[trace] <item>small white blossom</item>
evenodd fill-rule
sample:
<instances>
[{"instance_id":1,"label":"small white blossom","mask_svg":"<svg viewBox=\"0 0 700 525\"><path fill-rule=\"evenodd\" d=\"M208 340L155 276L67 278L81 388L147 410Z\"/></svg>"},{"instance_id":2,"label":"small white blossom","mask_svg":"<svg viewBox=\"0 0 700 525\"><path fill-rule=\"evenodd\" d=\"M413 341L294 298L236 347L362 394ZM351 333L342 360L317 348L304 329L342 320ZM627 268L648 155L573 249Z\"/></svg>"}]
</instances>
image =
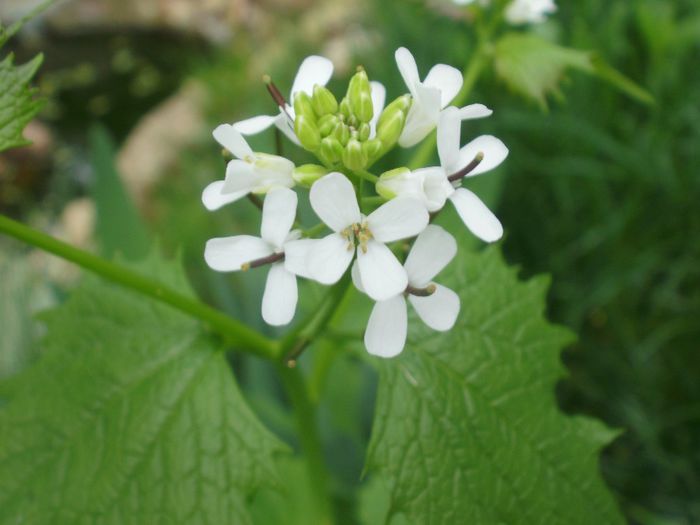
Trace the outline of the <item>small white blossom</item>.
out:
<instances>
[{"instance_id":1,"label":"small white blossom","mask_svg":"<svg viewBox=\"0 0 700 525\"><path fill-rule=\"evenodd\" d=\"M292 106L296 93L304 92L312 97L314 85L326 86L332 75L334 67L331 61L324 57L312 55L306 58L301 64L295 77L288 102L284 108L280 107L279 114L274 116L262 115L254 117L234 123L234 127L243 135L255 135L274 125L279 129L291 140L298 145L300 144L294 132L294 124L295 112Z\"/></svg>"},{"instance_id":2,"label":"small white blossom","mask_svg":"<svg viewBox=\"0 0 700 525\"><path fill-rule=\"evenodd\" d=\"M204 256L207 264L216 271L229 272L247 269L256 262L271 264L262 301L262 317L270 325L279 326L288 324L293 318L298 298L298 294L294 261L287 262L285 255L286 247L299 238L299 233L291 230L295 219L297 204L297 194L288 188L279 188L269 192L264 200L261 229L261 237L246 235L210 239L206 244Z\"/></svg>"},{"instance_id":3,"label":"small white blossom","mask_svg":"<svg viewBox=\"0 0 700 525\"><path fill-rule=\"evenodd\" d=\"M398 260L385 243L415 236L425 228L429 221L428 213L418 200L410 198L398 198L386 203L366 217L361 214L352 183L342 173L330 173L314 183L310 192L311 204L318 217L334 232L324 238L314 241L308 252L307 263L308 275L323 284L332 284L338 281L348 268L356 252L358 268L366 293L375 300L384 300L404 290L408 282L406 272Z\"/></svg>"},{"instance_id":4,"label":"small white blossom","mask_svg":"<svg viewBox=\"0 0 700 525\"><path fill-rule=\"evenodd\" d=\"M407 116L405 125L399 140L399 145L406 148L415 145L426 137L438 124L441 112L458 94L463 84L463 77L460 71L450 65L440 64L433 66L424 80L420 81L417 65L413 56L408 49L401 47L395 52L395 58L400 72L412 97L412 103ZM477 104L463 108L463 119L481 118L489 116L492 112L483 105Z\"/></svg>"},{"instance_id":5,"label":"small white blossom","mask_svg":"<svg viewBox=\"0 0 700 525\"><path fill-rule=\"evenodd\" d=\"M557 8L554 0L513 0L507 7L505 13L505 18L510 24L517 25L532 23L543 23L546 19L546 15L556 12ZM458 5L468 5L474 3L476 0L451 0ZM490 0L479 0L478 3L483 6L490 5Z\"/></svg>"},{"instance_id":6,"label":"small white blossom","mask_svg":"<svg viewBox=\"0 0 700 525\"><path fill-rule=\"evenodd\" d=\"M202 202L208 210L215 210L226 204L236 201L250 193L265 193L275 188L291 188L294 184L293 174L294 164L286 158L274 155L253 152L243 136L232 126L228 124L222 124L214 130L213 135L217 142L232 153L236 158L227 164L225 180L213 182L206 187L202 195Z\"/></svg>"},{"instance_id":7,"label":"small white blossom","mask_svg":"<svg viewBox=\"0 0 700 525\"><path fill-rule=\"evenodd\" d=\"M429 225L417 238L404 265L408 278L409 288L388 299L376 302L370 316L364 338L365 346L370 354L386 358L394 357L403 351L407 334L407 298L422 321L431 328L438 331L446 331L451 329L456 321L460 308L460 300L458 295L450 289L432 282L433 278L453 259L457 251L457 246L453 237L439 226ZM353 280L357 288L364 292L364 284L356 263L352 272ZM412 294L411 292L425 292L425 296Z\"/></svg>"},{"instance_id":8,"label":"small white blossom","mask_svg":"<svg viewBox=\"0 0 700 525\"><path fill-rule=\"evenodd\" d=\"M473 163L478 153L484 157L465 177L472 177L494 169L504 161L508 154L508 149L498 138L488 135L480 136L460 149L461 118L459 109L449 106L441 115L438 130L438 150L441 166L424 168L412 171L403 170L393 174L389 173L382 176L377 186L378 191L386 197L400 196L417 198L421 200L429 212L438 212L450 200L467 227L478 237L487 242L494 242L502 237L503 231L501 223L478 197L471 191L461 187L461 180L450 182L449 177L456 174Z\"/></svg>"}]
</instances>

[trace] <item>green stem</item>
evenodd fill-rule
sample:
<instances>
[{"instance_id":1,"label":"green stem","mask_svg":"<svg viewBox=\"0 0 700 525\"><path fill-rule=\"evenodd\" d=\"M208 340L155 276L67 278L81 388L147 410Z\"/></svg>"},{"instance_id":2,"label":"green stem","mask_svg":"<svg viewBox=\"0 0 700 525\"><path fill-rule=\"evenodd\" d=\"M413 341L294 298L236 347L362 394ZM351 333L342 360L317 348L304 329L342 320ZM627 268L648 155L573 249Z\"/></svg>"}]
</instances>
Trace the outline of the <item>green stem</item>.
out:
<instances>
[{"instance_id":1,"label":"green stem","mask_svg":"<svg viewBox=\"0 0 700 525\"><path fill-rule=\"evenodd\" d=\"M460 91L451 103L456 106L461 106L466 102L483 70L487 62L486 44L478 46L471 61L465 69L463 73L464 79L462 87ZM418 169L426 166L431 159L437 143L437 136L435 130L424 140L413 156L408 166L411 169Z\"/></svg>"},{"instance_id":2,"label":"green stem","mask_svg":"<svg viewBox=\"0 0 700 525\"><path fill-rule=\"evenodd\" d=\"M359 178L367 181L373 184L374 185L379 179L379 177L373 174L366 170L353 170L352 173L359 177Z\"/></svg>"},{"instance_id":3,"label":"green stem","mask_svg":"<svg viewBox=\"0 0 700 525\"><path fill-rule=\"evenodd\" d=\"M292 405L297 424L301 450L305 457L310 481L317 507L321 513L323 525L334 523L331 497L328 489L329 483L329 475L327 469L321 440L318 431L318 425L315 408L309 397L309 393L302 374L298 368L290 368L282 364L278 364L278 370L287 395Z\"/></svg>"},{"instance_id":4,"label":"green stem","mask_svg":"<svg viewBox=\"0 0 700 525\"><path fill-rule=\"evenodd\" d=\"M171 289L152 279L144 276L125 267L79 249L0 214L0 232L42 249L69 261L108 280L169 305L195 318L200 319L225 338L227 342L241 349L268 359L273 359L277 354L277 343L267 338L236 320L205 304Z\"/></svg>"}]
</instances>

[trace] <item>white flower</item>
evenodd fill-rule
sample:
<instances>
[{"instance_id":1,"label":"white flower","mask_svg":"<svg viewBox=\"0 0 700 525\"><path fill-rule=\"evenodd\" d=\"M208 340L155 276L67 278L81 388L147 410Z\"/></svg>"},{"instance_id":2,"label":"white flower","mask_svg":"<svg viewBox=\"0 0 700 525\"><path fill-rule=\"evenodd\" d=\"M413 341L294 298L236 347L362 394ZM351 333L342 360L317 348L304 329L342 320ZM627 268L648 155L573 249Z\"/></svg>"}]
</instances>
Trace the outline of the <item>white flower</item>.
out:
<instances>
[{"instance_id":1,"label":"white flower","mask_svg":"<svg viewBox=\"0 0 700 525\"><path fill-rule=\"evenodd\" d=\"M430 212L440 211L448 199L451 201L465 224L476 236L487 242L494 242L502 237L503 231L501 223L478 197L471 191L461 187L461 180L450 183L449 177L472 165L477 155L482 154L483 158L465 177L471 177L494 169L504 161L508 154L508 149L498 138L488 135L480 136L460 149L461 118L460 110L451 106L442 113L438 129L438 150L441 166L424 168L412 171L403 170L396 175L388 174L382 175L377 186L378 191L386 197L399 196L419 198Z\"/></svg>"},{"instance_id":2,"label":"white flower","mask_svg":"<svg viewBox=\"0 0 700 525\"><path fill-rule=\"evenodd\" d=\"M288 188L279 188L269 192L264 200L260 238L246 235L210 239L206 244L204 256L207 264L216 271L225 272L237 271L260 265L271 264L262 301L262 317L270 325L279 326L288 324L293 318L297 304L298 294L294 261L288 262L285 256L286 247L300 236L297 231L290 231L295 219L297 203L297 194Z\"/></svg>"},{"instance_id":3,"label":"white flower","mask_svg":"<svg viewBox=\"0 0 700 525\"><path fill-rule=\"evenodd\" d=\"M429 225L417 238L404 265L408 278L409 289L386 300L376 302L369 319L364 339L367 350L371 354L387 358L397 356L404 348L407 332L407 311L406 296L424 323L431 328L438 331L447 331L453 327L460 309L460 300L458 295L450 289L431 281L455 256L457 248L454 238L439 226ZM357 288L363 291L364 284L355 264L352 272L353 280ZM427 295L414 295L411 291L419 293L423 292Z\"/></svg>"},{"instance_id":4,"label":"white flower","mask_svg":"<svg viewBox=\"0 0 700 525\"><path fill-rule=\"evenodd\" d=\"M284 108L280 107L279 114L274 116L262 115L254 117L234 123L234 127L243 135L255 135L274 125L282 131L287 137L298 145L300 144L294 132L294 122L295 114L292 106L296 93L304 92L312 97L314 85L326 86L333 73L333 65L331 61L324 57L312 55L308 57L301 63L294 80L290 96Z\"/></svg>"},{"instance_id":5,"label":"white flower","mask_svg":"<svg viewBox=\"0 0 700 525\"><path fill-rule=\"evenodd\" d=\"M557 8L553 0L515 0L506 8L505 16L509 23L516 25L531 23L540 23L546 21L546 15L555 12Z\"/></svg>"},{"instance_id":6,"label":"white flower","mask_svg":"<svg viewBox=\"0 0 700 525\"><path fill-rule=\"evenodd\" d=\"M202 195L202 201L207 209L216 210L224 205L240 199L249 193L265 193L275 188L290 188L294 185L293 174L294 164L287 159L279 156L262 153L254 153L242 135L229 124L222 124L213 131L213 136L221 145L232 153L237 158L228 162L225 180L213 182L206 187Z\"/></svg>"},{"instance_id":7,"label":"white flower","mask_svg":"<svg viewBox=\"0 0 700 525\"><path fill-rule=\"evenodd\" d=\"M403 131L399 139L399 145L406 148L415 145L428 135L438 124L441 112L455 97L459 92L463 83L462 73L454 67L443 64L436 64L421 83L415 59L408 49L401 47L395 52L395 58L400 72L412 97L412 102ZM476 104L463 108L463 118L482 118L490 115L491 111L483 105Z\"/></svg>"},{"instance_id":8,"label":"white flower","mask_svg":"<svg viewBox=\"0 0 700 525\"><path fill-rule=\"evenodd\" d=\"M375 300L385 300L403 291L408 283L406 271L385 243L415 236L425 228L429 219L428 213L418 200L407 198L398 198L386 203L366 217L361 215L353 186L342 173L331 173L315 182L310 190L310 202L317 215L334 233L314 242L309 250L307 259L308 275L323 284L332 284L338 281L347 270L356 252L358 268L366 293Z\"/></svg>"}]
</instances>

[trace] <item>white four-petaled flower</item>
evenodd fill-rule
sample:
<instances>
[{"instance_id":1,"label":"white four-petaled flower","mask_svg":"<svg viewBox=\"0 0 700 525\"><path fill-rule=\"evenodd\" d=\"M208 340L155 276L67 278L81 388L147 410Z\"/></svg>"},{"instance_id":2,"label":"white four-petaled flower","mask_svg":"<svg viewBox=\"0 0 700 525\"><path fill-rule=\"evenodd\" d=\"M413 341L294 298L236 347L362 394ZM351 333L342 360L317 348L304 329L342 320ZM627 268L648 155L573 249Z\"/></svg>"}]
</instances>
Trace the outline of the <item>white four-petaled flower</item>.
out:
<instances>
[{"instance_id":1,"label":"white four-petaled flower","mask_svg":"<svg viewBox=\"0 0 700 525\"><path fill-rule=\"evenodd\" d=\"M483 155L483 159L465 176L472 177L494 169L504 161L508 154L508 149L498 138L488 135L480 136L460 149L461 121L460 109L449 107L442 112L438 129L438 152L441 165L437 167L422 168L414 171L404 171L394 176L380 179L378 190L382 193L419 198L430 212L435 212L443 208L447 200L451 201L465 224L476 236L487 242L493 242L501 238L503 231L501 223L478 197L470 190L460 187L462 180L450 182L449 177L456 174L474 162L478 154Z\"/></svg>"},{"instance_id":2,"label":"white four-petaled flower","mask_svg":"<svg viewBox=\"0 0 700 525\"><path fill-rule=\"evenodd\" d=\"M338 281L348 268L356 252L358 268L366 294L375 300L385 300L405 290L408 282L406 271L385 243L416 236L427 226L429 218L428 213L418 200L411 198L398 198L385 203L365 218L361 213L352 183L342 173L330 173L314 183L310 192L311 204L318 217L334 232L324 238L313 242L308 251L307 260L307 270L310 277L324 284L332 284Z\"/></svg>"},{"instance_id":3,"label":"white four-petaled flower","mask_svg":"<svg viewBox=\"0 0 700 525\"><path fill-rule=\"evenodd\" d=\"M459 92L463 83L463 77L460 71L450 65L440 64L433 66L423 81L420 80L417 65L413 56L408 49L401 47L395 52L395 58L400 72L412 97L412 101L399 142L402 147L410 147L418 143L430 133L438 124L441 112L455 97ZM462 108L460 115L465 119L470 119L486 117L492 113L489 109L479 103Z\"/></svg>"},{"instance_id":4,"label":"white four-petaled flower","mask_svg":"<svg viewBox=\"0 0 700 525\"><path fill-rule=\"evenodd\" d=\"M202 195L202 200L206 208L210 210L215 210L226 204L236 201L250 193L265 193L275 188L291 188L294 184L293 174L294 164L284 157L262 153L254 153L242 135L232 126L228 124L222 124L213 131L213 137L236 157L227 164L225 180L213 182L206 187Z\"/></svg>"},{"instance_id":5,"label":"white four-petaled flower","mask_svg":"<svg viewBox=\"0 0 700 525\"><path fill-rule=\"evenodd\" d=\"M385 300L376 302L369 319L364 339L366 347L369 353L385 358L394 357L404 349L407 333L407 298L423 322L432 329L439 331L446 331L452 328L457 318L460 308L460 300L458 295L450 289L431 281L455 256L457 248L454 238L439 226L429 225L416 239L404 265L408 278L408 284L416 291L424 292L428 295L417 295L401 292ZM355 264L352 274L355 287L365 292L362 277Z\"/></svg>"},{"instance_id":6,"label":"white four-petaled flower","mask_svg":"<svg viewBox=\"0 0 700 525\"><path fill-rule=\"evenodd\" d=\"M271 264L267 279L262 301L262 317L270 325L280 326L288 324L293 318L297 304L298 294L294 261L287 262L284 256L286 246L299 237L299 231L291 231L296 215L297 197L295 192L286 188L279 188L269 192L264 200L261 229L261 237L246 235L210 239L206 244L204 257L207 264L214 270L223 272L240 271L252 262L266 260Z\"/></svg>"}]
</instances>

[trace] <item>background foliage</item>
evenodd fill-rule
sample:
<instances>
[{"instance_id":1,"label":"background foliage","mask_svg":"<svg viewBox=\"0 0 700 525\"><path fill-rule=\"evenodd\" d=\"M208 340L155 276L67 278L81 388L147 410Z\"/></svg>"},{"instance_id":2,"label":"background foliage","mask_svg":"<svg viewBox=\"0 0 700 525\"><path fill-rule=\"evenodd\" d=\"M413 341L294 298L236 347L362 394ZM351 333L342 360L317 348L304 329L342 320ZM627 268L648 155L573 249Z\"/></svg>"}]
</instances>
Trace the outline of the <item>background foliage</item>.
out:
<instances>
[{"instance_id":1,"label":"background foliage","mask_svg":"<svg viewBox=\"0 0 700 525\"><path fill-rule=\"evenodd\" d=\"M560 1L559 13L537 32L557 43L600 53L608 62L651 91L657 103L646 107L598 80L570 71L556 95L548 97L546 111L510 92L507 84L492 74L482 80L472 98L495 109L495 117L469 126L469 133L490 132L504 139L512 155L497 175L473 183L488 194L508 232L502 247L508 261L521 267L524 276L552 273L549 318L570 328L579 338L564 355L570 376L558 384L559 403L568 413L593 415L622 432L602 455L602 472L629 521L644 524L688 524L700 521L700 397L699 376L700 306L700 155L700 72L696 66L700 47L700 11L695 0ZM240 26L230 45L217 45L193 33L163 30L96 32L48 32L48 44L28 37L14 43L18 63L27 63L41 48L48 51L38 86L50 98L41 118L54 133L51 154L36 149L30 159L3 156L0 206L19 218L75 236L66 210L85 196L97 207L96 234L86 242L104 253L139 253L148 235L160 238L165 252L179 252L198 293L233 315L263 329L258 312L262 276L223 276L207 271L201 261L202 242L211 236L258 228L254 210L243 205L211 216L203 211L198 198L201 187L221 174L221 160L207 132L211 125L271 108L258 78L269 71L286 86L300 57L309 52L333 52L333 41L396 94L401 88L391 56L398 44L412 47L423 71L435 61L464 65L472 52L465 23L417 1L377 0L349 13L331 2L318 3L316 10L266 6L271 16L255 26ZM376 375L359 348L335 358L333 341L318 345L305 364L319 408L325 455L332 468L331 484L339 516L375 524L388 505L381 479L359 486L372 421ZM134 228L126 231L113 210L123 208L123 193L109 190L115 170L109 135L120 145L119 171L128 172L123 156L134 143L135 127L173 93L200 112L201 119L180 120L190 135L160 146L151 140L136 164L163 157L160 176L146 189L126 185L139 210L127 220ZM9 288L10 279L0 281L3 303L21 304L24 319L48 303L60 302L75 283L69 274L2 238L2 263L27 285ZM236 355L232 364L247 399L269 429L295 447L297 440L286 400L269 364ZM304 514L308 483L295 459L278 467L287 481L297 479L294 495L263 491L252 505L252 518L268 522L277 502ZM38 334L18 319L16 335L0 337L4 376L16 373L31 357ZM368 306L360 302L344 306L356 319L333 329L337 340L352 349ZM310 287L302 296L310 308L318 291ZM96 127L89 136L85 130L98 120L108 131ZM339 87L348 72L340 59ZM27 268L49 279L26 276ZM132 222L144 222L146 233Z\"/></svg>"}]
</instances>

